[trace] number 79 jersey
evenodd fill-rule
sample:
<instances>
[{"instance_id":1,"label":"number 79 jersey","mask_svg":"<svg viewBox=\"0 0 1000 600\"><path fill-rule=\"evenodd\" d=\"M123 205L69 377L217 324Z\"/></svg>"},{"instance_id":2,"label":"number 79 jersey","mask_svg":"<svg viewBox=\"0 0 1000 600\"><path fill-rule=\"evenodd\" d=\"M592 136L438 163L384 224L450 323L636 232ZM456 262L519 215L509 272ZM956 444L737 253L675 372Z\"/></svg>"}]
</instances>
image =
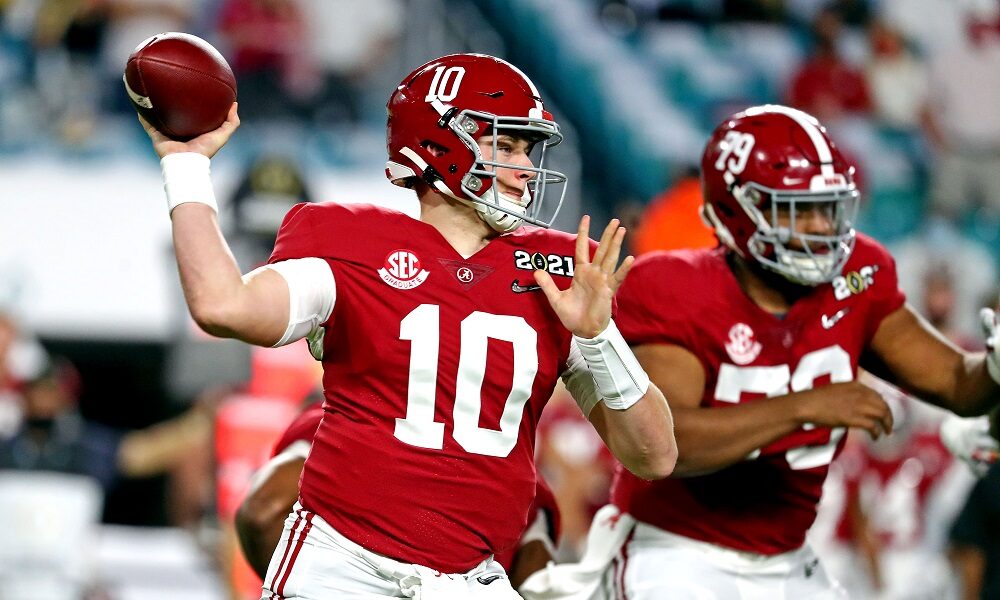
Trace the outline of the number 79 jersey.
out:
<instances>
[{"instance_id":1,"label":"number 79 jersey","mask_svg":"<svg viewBox=\"0 0 1000 600\"><path fill-rule=\"evenodd\" d=\"M898 288L894 263L887 251L869 238L859 235L852 255L840 276L798 300L783 318L767 313L746 296L729 268L724 249L663 252L640 257L618 293L618 326L631 345L668 344L685 348L697 357L707 375L701 407L718 409L856 378L858 363L882 319L902 305L904 298ZM651 483L640 480L618 467L611 499L639 520L680 535L742 551L773 555L800 547L814 518L829 464L843 446L845 430L806 426L752 453L743 461L705 476L669 478Z\"/></svg>"},{"instance_id":2,"label":"number 79 jersey","mask_svg":"<svg viewBox=\"0 0 1000 600\"><path fill-rule=\"evenodd\" d=\"M300 482L300 502L354 542L386 556L448 572L467 571L489 556L515 545L523 529L535 491L534 434L538 418L567 362L571 340L532 277L534 268L546 268L563 289L571 283L575 237L529 226L499 237L468 259L459 256L434 227L397 212L369 205L299 204L289 212L279 232L271 262L304 257L325 258L336 279L336 302L331 316L323 326L325 416L318 430Z\"/></svg>"}]
</instances>

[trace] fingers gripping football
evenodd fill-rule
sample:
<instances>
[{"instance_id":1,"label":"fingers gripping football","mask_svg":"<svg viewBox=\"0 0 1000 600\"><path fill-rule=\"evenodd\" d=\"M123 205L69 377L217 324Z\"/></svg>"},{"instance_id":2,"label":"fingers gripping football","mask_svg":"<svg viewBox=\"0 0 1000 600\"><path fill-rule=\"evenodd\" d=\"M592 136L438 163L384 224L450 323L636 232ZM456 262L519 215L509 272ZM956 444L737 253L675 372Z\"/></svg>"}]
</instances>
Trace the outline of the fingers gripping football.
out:
<instances>
[{"instance_id":1,"label":"fingers gripping football","mask_svg":"<svg viewBox=\"0 0 1000 600\"><path fill-rule=\"evenodd\" d=\"M619 220L613 219L604 230L593 258L590 257L589 229L590 223L589 215L581 219L576 240L574 274L570 288L561 291L545 270L535 270L534 275L536 283L541 287L553 309L567 329L580 338L593 338L608 327L611 316L611 304L613 296L624 280L634 260L631 256L627 257L619 267L618 262L626 229L619 226Z\"/></svg>"},{"instance_id":2,"label":"fingers gripping football","mask_svg":"<svg viewBox=\"0 0 1000 600\"><path fill-rule=\"evenodd\" d=\"M232 103L225 122L216 129L185 142L173 140L158 130L153 125L139 114L138 119L152 142L155 151L160 158L170 154L185 152L196 152L211 158L221 149L240 125L240 120L237 113L237 103Z\"/></svg>"}]
</instances>

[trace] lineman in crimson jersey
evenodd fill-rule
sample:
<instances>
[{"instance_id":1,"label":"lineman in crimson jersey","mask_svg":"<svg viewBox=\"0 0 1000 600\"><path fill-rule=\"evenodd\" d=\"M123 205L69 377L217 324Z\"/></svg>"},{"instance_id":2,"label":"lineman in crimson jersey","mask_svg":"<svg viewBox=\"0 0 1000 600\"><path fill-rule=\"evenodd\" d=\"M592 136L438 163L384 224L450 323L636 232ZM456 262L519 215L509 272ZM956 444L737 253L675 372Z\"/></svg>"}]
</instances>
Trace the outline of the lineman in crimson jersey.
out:
<instances>
[{"instance_id":1,"label":"lineman in crimson jersey","mask_svg":"<svg viewBox=\"0 0 1000 600\"><path fill-rule=\"evenodd\" d=\"M560 375L617 457L642 478L662 478L670 473L677 456L669 410L661 393L649 381L611 320L612 298L633 262L629 257L617 266L624 229L613 219L596 245L588 240L589 218L582 218L576 237L544 228L559 205L565 176L545 167L546 152L562 138L531 81L512 65L493 57L467 54L443 57L419 67L396 88L387 105L388 179L414 189L420 204L420 219L369 205L301 204L290 210L281 227L269 264L241 277L216 224L207 162L239 125L234 106L223 127L186 143L172 141L144 123L162 162L179 269L189 310L207 332L270 347L305 338L324 367L325 411L300 481L300 504L289 517L267 572L262 598L517 598L493 554L515 544L524 528L535 488L533 445L537 419Z\"/></svg>"},{"instance_id":2,"label":"lineman in crimson jersey","mask_svg":"<svg viewBox=\"0 0 1000 600\"><path fill-rule=\"evenodd\" d=\"M617 562L616 591L631 600L671 598L766 599L836 598L843 594L804 544L830 463L843 446L846 427L864 428L874 437L892 432L892 414L879 394L855 380L859 365L882 375L929 402L965 415L985 413L1000 399L997 353L966 353L952 345L913 312L898 289L894 261L882 246L852 228L859 195L850 166L814 117L782 105L753 107L724 120L712 135L702 157L703 213L722 244L714 249L654 253L640 258L618 294L620 328L654 383L671 399L679 456L674 477L650 483L618 469L611 500L638 521Z\"/></svg>"},{"instance_id":3,"label":"lineman in crimson jersey","mask_svg":"<svg viewBox=\"0 0 1000 600\"><path fill-rule=\"evenodd\" d=\"M304 462L309 453L314 435L324 414L322 403L315 403L308 406L289 426L275 445L271 459L255 474L249 490L236 515L235 523L242 549L250 564L259 577L264 578L271 555L279 540L284 519L291 512L298 497L298 483ZM527 576L542 568L552 559L560 532L559 511L554 495L540 475L537 480L535 496L528 514L528 525L515 545L497 554L495 560L508 572L513 588L517 589Z\"/></svg>"}]
</instances>

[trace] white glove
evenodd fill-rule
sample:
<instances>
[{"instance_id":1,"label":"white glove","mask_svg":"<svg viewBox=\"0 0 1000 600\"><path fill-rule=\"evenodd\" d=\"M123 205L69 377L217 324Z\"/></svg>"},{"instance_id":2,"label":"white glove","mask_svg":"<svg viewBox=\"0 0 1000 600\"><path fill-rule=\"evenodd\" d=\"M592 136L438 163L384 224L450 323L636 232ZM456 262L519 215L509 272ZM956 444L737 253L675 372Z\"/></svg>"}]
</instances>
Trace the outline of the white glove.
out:
<instances>
[{"instance_id":1,"label":"white glove","mask_svg":"<svg viewBox=\"0 0 1000 600\"><path fill-rule=\"evenodd\" d=\"M996 312L992 309L988 308L983 308L980 312L980 318L985 338L986 350L986 359L988 372L995 382L1000 386L1000 324L999 326Z\"/></svg>"},{"instance_id":2,"label":"white glove","mask_svg":"<svg viewBox=\"0 0 1000 600\"><path fill-rule=\"evenodd\" d=\"M609 568L635 526L635 519L612 505L606 505L596 512L587 536L586 549L579 562L558 564L549 562L546 568L535 572L523 582L518 591L525 600L590 600L603 597L600 591L605 571Z\"/></svg>"},{"instance_id":3,"label":"white glove","mask_svg":"<svg viewBox=\"0 0 1000 600\"><path fill-rule=\"evenodd\" d=\"M940 425L940 436L943 443L954 456L966 464L976 476L980 477L984 476L990 466L1000 458L1000 444L989 434L990 425L988 416L966 418L950 415Z\"/></svg>"}]
</instances>

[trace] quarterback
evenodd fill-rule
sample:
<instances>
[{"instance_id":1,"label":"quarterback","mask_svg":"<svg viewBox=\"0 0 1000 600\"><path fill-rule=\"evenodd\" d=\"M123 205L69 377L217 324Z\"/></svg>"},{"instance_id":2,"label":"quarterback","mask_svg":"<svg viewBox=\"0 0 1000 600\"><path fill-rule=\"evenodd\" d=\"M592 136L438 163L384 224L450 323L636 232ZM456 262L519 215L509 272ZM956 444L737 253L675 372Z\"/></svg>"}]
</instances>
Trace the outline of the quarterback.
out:
<instances>
[{"instance_id":1,"label":"quarterback","mask_svg":"<svg viewBox=\"0 0 1000 600\"><path fill-rule=\"evenodd\" d=\"M612 220L596 245L588 239L589 218L583 218L576 236L546 229L561 201L565 176L547 167L547 154L563 137L531 81L512 64L486 55L461 54L442 57L419 67L401 82L388 101L386 176L393 183L413 189L420 203L420 219L371 205L299 204L286 215L268 264L242 277L217 226L208 163L239 125L235 105L221 128L182 144L144 124L162 163L179 271L190 313L206 332L265 346L283 345L304 338L324 368L324 415L303 468L298 502L288 519L265 576L262 599L387 598L518 598L494 555L518 543L535 493L534 434L539 415L560 376L615 455L643 479L669 475L677 458L670 413L664 398L642 370L612 320L613 297L632 264L630 257L617 265L624 231Z\"/></svg>"}]
</instances>

